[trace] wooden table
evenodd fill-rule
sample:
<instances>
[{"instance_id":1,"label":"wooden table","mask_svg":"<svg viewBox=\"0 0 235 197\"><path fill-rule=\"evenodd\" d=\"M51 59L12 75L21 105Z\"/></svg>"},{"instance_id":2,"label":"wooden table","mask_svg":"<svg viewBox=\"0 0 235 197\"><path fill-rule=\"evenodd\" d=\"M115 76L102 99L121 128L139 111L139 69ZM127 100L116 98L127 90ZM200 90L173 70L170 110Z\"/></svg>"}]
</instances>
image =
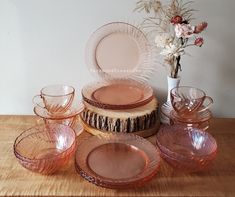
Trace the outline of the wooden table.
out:
<instances>
[{"instance_id":1,"label":"wooden table","mask_svg":"<svg viewBox=\"0 0 235 197\"><path fill-rule=\"evenodd\" d=\"M217 140L219 153L214 165L210 171L190 174L175 172L169 165L162 161L160 171L154 179L142 188L126 190L114 190L101 188L89 183L77 174L74 168L73 161L65 168L61 170L57 173L51 176L45 176L28 171L22 167L17 161L14 156L12 147L15 139L23 130L36 124L36 118L33 116L0 116L0 196L86 196L172 196L228 196L235 197L235 119L214 119L211 124L210 131ZM82 139L90 136L85 132L79 137ZM148 139L153 142L155 141L155 136Z\"/></svg>"}]
</instances>

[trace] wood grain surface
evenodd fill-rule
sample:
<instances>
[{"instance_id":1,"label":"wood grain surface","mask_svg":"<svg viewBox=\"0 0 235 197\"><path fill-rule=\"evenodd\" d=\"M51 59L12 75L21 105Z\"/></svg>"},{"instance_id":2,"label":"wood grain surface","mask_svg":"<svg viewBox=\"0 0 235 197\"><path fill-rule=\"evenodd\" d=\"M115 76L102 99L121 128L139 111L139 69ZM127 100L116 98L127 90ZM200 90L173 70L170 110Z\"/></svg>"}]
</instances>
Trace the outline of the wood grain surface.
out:
<instances>
[{"instance_id":1,"label":"wood grain surface","mask_svg":"<svg viewBox=\"0 0 235 197\"><path fill-rule=\"evenodd\" d=\"M13 144L16 137L24 130L36 124L36 117L32 116L0 116L0 196L172 196L228 196L235 197L235 159L234 155L235 151L235 119L214 119L211 124L209 131L217 140L218 144L218 156L214 163L213 167L209 171L190 174L186 174L174 171L169 165L162 161L160 171L154 179L142 188L125 190L114 190L101 188L91 184L82 178L76 172L74 166L74 160L72 159L69 165L52 176L45 176L33 173L23 168L16 160L13 153ZM91 135L85 132L77 139L80 142ZM155 136L148 138L154 144Z\"/></svg>"},{"instance_id":2,"label":"wood grain surface","mask_svg":"<svg viewBox=\"0 0 235 197\"><path fill-rule=\"evenodd\" d=\"M133 134L138 135L145 138L149 137L155 134L156 134L160 127L160 120L157 120L155 124L156 125L154 125L150 128L145 130L134 132L130 132ZM97 129L93 128L88 125L81 119L80 122L81 123L83 127L86 131L87 132L93 135L98 135L104 133L109 132L111 131L104 131ZM116 133L115 130L114 132Z\"/></svg>"},{"instance_id":3,"label":"wood grain surface","mask_svg":"<svg viewBox=\"0 0 235 197\"><path fill-rule=\"evenodd\" d=\"M158 107L158 102L156 98L153 98L152 101L145 105L136 108L123 110L106 110L95 107L89 104L84 101L85 108L81 116L82 120L91 127L96 129L105 131L124 132L130 133L150 129L156 124L158 115L157 111Z\"/></svg>"}]
</instances>

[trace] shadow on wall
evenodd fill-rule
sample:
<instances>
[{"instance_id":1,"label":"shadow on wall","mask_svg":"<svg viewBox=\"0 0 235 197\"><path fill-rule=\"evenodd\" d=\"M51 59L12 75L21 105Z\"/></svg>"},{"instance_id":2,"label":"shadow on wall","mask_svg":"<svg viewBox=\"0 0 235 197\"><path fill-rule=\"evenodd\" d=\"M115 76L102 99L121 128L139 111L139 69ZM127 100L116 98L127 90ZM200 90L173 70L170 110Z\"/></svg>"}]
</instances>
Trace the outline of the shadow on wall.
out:
<instances>
[{"instance_id":1,"label":"shadow on wall","mask_svg":"<svg viewBox=\"0 0 235 197\"><path fill-rule=\"evenodd\" d=\"M157 89L153 87L154 93L154 94L156 97L159 103L159 107L166 101L167 97L167 91L163 89L157 88L159 89Z\"/></svg>"},{"instance_id":2,"label":"shadow on wall","mask_svg":"<svg viewBox=\"0 0 235 197\"><path fill-rule=\"evenodd\" d=\"M214 84L214 94L216 98L215 103L215 108L220 109L222 110L216 112L215 114L216 116L225 117L235 117L235 111L231 110L234 109L235 95L235 66L233 62L234 62L234 54L231 52L235 50L235 46L234 48L233 46L234 50L232 50L228 51L228 56L225 56L221 57L221 62L218 64L221 65L217 68L216 73Z\"/></svg>"}]
</instances>

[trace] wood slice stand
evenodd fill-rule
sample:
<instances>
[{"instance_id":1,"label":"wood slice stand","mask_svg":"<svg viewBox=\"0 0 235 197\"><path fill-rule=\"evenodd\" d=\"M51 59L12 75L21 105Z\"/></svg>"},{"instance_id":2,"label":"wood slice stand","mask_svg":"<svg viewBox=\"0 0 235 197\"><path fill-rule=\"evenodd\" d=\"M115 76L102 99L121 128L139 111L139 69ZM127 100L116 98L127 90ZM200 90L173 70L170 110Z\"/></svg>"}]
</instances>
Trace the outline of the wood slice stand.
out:
<instances>
[{"instance_id":1,"label":"wood slice stand","mask_svg":"<svg viewBox=\"0 0 235 197\"><path fill-rule=\"evenodd\" d=\"M157 126L158 115L157 110L158 112L158 103L156 97L150 102L143 106L131 109L121 110L110 110L98 108L91 105L85 102L85 109L81 115L81 118L85 126L90 128L87 130L92 130L91 133L97 133L97 131L106 132L104 131L121 132L131 133L133 132L137 134L138 131L141 136L149 136L157 130L156 126Z\"/></svg>"},{"instance_id":2,"label":"wood slice stand","mask_svg":"<svg viewBox=\"0 0 235 197\"><path fill-rule=\"evenodd\" d=\"M149 137L155 134L158 130L160 126L160 120L157 120L156 124L149 129L144 130L135 132L132 132L132 134L138 135L145 138ZM93 128L88 125L83 121L81 120L82 125L85 131L93 135L98 135L106 132L110 132L108 131L104 131Z\"/></svg>"}]
</instances>

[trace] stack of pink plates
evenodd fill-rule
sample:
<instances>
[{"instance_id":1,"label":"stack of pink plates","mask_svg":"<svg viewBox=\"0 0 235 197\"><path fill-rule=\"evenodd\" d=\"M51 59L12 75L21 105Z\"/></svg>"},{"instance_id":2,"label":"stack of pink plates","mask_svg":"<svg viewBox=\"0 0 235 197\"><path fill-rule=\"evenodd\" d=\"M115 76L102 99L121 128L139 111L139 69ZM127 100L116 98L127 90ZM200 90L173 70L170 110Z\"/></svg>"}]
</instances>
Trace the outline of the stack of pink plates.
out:
<instances>
[{"instance_id":1,"label":"stack of pink plates","mask_svg":"<svg viewBox=\"0 0 235 197\"><path fill-rule=\"evenodd\" d=\"M86 62L92 73L96 73L101 79L84 87L82 91L83 98L87 103L100 108L117 110L122 109L128 109L138 107L150 102L153 97L153 91L151 87L144 83L140 83L145 80L153 70L154 57L152 48L144 33L138 28L130 24L121 22L114 22L105 25L97 29L91 36L87 44L86 51Z\"/></svg>"},{"instance_id":2,"label":"stack of pink plates","mask_svg":"<svg viewBox=\"0 0 235 197\"><path fill-rule=\"evenodd\" d=\"M156 143L161 152L161 156L171 165L175 168L180 170L192 172L199 171L207 169L215 158L217 153L217 145L216 141L210 134L199 129L194 128L190 128L179 125L175 125L171 126L165 126L161 127L161 128L157 134L157 138Z\"/></svg>"},{"instance_id":3,"label":"stack of pink plates","mask_svg":"<svg viewBox=\"0 0 235 197\"><path fill-rule=\"evenodd\" d=\"M119 80L101 81L90 84L84 87L82 91L83 100L94 106L99 108L116 110L136 108L137 107L142 106L150 102L153 98L153 89L146 84L132 80L124 79L126 80Z\"/></svg>"},{"instance_id":4,"label":"stack of pink plates","mask_svg":"<svg viewBox=\"0 0 235 197\"><path fill-rule=\"evenodd\" d=\"M145 139L135 135L131 134L119 134L108 133L99 135L90 138L79 145L76 153L75 164L78 173L84 178L90 182L98 186L116 189L120 189L133 187L137 187L141 186L154 177L157 173L159 169L160 161L160 155L158 151L154 145Z\"/></svg>"},{"instance_id":5,"label":"stack of pink plates","mask_svg":"<svg viewBox=\"0 0 235 197\"><path fill-rule=\"evenodd\" d=\"M82 119L86 127L94 133L94 129L102 131L127 132L144 132L148 129L146 136L153 133L152 128L156 126L157 114L157 100L154 98L153 89L145 82L154 69L154 52L149 41L140 29L130 24L121 22L114 22L105 25L99 28L93 33L88 41L86 49L86 63L92 73L95 73L100 79L87 85L82 90L82 95L86 109L82 115ZM103 111L101 110L107 110L107 114ZM145 109L139 109L143 107L145 106ZM153 104L147 105L152 102L153 100ZM147 112L144 115L143 111Z\"/></svg>"}]
</instances>

